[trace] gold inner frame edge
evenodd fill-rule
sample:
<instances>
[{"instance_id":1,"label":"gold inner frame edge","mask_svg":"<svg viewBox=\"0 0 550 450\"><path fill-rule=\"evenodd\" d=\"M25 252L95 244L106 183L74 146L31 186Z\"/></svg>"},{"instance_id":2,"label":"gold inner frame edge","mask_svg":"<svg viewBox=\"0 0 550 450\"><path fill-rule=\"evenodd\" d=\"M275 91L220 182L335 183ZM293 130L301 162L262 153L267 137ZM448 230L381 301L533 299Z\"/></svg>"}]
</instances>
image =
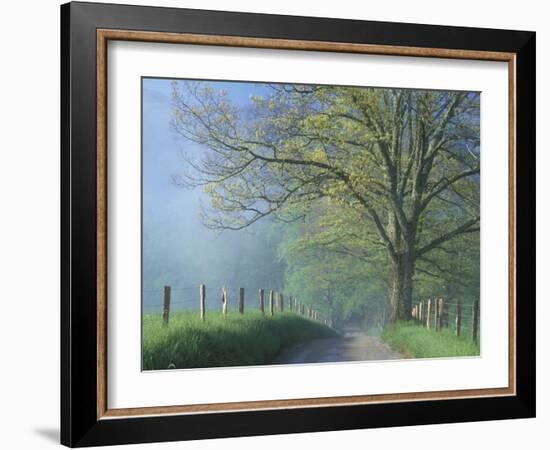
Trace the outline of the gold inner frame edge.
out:
<instances>
[{"instance_id":1,"label":"gold inner frame edge","mask_svg":"<svg viewBox=\"0 0 550 450\"><path fill-rule=\"evenodd\" d=\"M516 214L516 177L515 166L516 144L515 140L516 120L516 53L436 48L431 48L317 41L258 38L233 36L154 32L110 29L98 29L96 54L97 110L97 268L97 420L113 419L127 417L227 412L336 406L414 401L509 396L516 395L516 309L516 236L515 232ZM384 394L238 402L109 409L107 402L107 185L107 45L109 40L240 47L369 54L400 56L499 61L508 63L509 83L509 143L508 147L509 167L508 199L509 211L508 237L509 255L509 354L508 387L498 388Z\"/></svg>"}]
</instances>

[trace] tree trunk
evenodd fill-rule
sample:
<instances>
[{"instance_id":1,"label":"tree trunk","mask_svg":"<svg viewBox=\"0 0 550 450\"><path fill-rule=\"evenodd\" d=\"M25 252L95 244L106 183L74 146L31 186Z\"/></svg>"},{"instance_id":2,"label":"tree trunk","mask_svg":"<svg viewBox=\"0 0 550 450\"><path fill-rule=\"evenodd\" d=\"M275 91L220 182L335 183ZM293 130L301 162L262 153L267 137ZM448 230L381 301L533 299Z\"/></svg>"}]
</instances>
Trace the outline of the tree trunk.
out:
<instances>
[{"instance_id":1,"label":"tree trunk","mask_svg":"<svg viewBox=\"0 0 550 450\"><path fill-rule=\"evenodd\" d=\"M395 256L392 262L393 270L393 277L390 295L390 319L392 323L399 320L410 320L412 307L412 292L413 282L412 280L415 269L415 257L409 252L401 253Z\"/></svg>"}]
</instances>

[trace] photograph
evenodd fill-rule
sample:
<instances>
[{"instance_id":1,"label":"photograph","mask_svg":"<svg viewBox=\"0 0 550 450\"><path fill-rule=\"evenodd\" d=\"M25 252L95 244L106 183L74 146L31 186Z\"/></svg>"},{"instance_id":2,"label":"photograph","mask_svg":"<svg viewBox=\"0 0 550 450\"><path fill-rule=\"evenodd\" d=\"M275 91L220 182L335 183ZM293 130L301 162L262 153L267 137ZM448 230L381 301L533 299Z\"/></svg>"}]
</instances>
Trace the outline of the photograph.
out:
<instances>
[{"instance_id":1,"label":"photograph","mask_svg":"<svg viewBox=\"0 0 550 450\"><path fill-rule=\"evenodd\" d=\"M182 79L147 76L141 77L141 252L142 371L435 358L479 357L481 345L480 288L480 92L383 87L306 84L233 80Z\"/></svg>"}]
</instances>

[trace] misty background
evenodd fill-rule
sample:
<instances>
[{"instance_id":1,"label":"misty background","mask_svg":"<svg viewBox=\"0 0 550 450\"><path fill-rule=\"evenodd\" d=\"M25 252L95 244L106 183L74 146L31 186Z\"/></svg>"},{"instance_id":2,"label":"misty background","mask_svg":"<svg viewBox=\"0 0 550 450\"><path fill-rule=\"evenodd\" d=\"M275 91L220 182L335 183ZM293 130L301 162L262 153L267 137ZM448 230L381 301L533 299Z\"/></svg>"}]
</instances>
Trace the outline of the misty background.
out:
<instances>
[{"instance_id":1,"label":"misty background","mask_svg":"<svg viewBox=\"0 0 550 450\"><path fill-rule=\"evenodd\" d=\"M275 224L268 218L240 231L207 229L201 222L201 203L206 204L210 198L199 188L188 189L175 184L171 178L189 168L183 157L183 153L202 151L197 145L177 138L170 128L172 109L170 94L172 80L143 78L143 85L142 204L142 283L144 312L162 310L162 290L165 285L171 286L171 309L198 309L199 284L206 284L207 308L221 308L221 287L226 286L229 293L229 308L235 308L239 287L245 287L245 305L256 307L259 288L278 290L282 289L285 264L277 255L277 248L284 236L284 224ZM248 105L250 96L260 94L265 87L249 83L221 83L217 85L222 89L226 87L233 102L244 108Z\"/></svg>"}]
</instances>

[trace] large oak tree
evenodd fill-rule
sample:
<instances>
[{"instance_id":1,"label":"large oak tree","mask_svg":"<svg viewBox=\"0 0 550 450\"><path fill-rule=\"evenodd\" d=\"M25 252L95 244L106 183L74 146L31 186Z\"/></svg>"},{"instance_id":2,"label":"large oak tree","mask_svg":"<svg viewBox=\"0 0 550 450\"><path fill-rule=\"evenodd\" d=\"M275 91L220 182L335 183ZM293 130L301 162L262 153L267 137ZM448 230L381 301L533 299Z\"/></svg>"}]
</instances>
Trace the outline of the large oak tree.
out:
<instances>
[{"instance_id":1,"label":"large oak tree","mask_svg":"<svg viewBox=\"0 0 550 450\"><path fill-rule=\"evenodd\" d=\"M413 277L418 264L463 234L479 232L479 94L463 92L297 85L264 85L261 95L251 98L250 105L243 107L233 102L227 92L217 89L213 83L173 82L173 129L184 138L200 145L203 151L191 151L186 155L192 169L176 178L177 182L192 186L202 186L210 196L210 207L205 211L204 220L208 227L234 230L243 229L269 215L276 215L279 220L292 221L307 216L329 202L338 207L343 219L323 230L332 235L331 248L341 251L346 249L360 257L368 257L370 246L382 247L391 268L389 299L392 320L410 319L413 288ZM348 238L351 232L359 236L350 249Z\"/></svg>"}]
</instances>

